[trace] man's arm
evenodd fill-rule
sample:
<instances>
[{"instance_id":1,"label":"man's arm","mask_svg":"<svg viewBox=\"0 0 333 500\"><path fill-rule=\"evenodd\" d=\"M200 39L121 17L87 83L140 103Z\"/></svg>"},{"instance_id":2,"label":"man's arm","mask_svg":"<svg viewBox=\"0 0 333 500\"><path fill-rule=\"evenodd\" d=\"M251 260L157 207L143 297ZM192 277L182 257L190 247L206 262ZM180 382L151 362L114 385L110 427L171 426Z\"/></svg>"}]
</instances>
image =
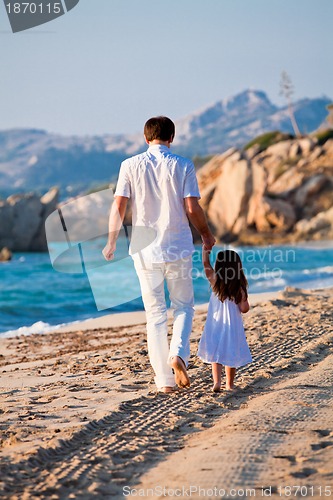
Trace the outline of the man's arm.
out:
<instances>
[{"instance_id":1,"label":"man's arm","mask_svg":"<svg viewBox=\"0 0 333 500\"><path fill-rule=\"evenodd\" d=\"M116 196L112 205L109 218L109 232L107 245L105 247L102 252L106 260L112 260L116 249L116 241L123 223L128 201L127 197L120 196Z\"/></svg>"},{"instance_id":2,"label":"man's arm","mask_svg":"<svg viewBox=\"0 0 333 500\"><path fill-rule=\"evenodd\" d=\"M211 250L214 245L216 241L208 226L205 215L201 207L198 202L198 197L184 197L185 207L186 213L190 221L197 230L201 236L204 245L207 250Z\"/></svg>"}]
</instances>

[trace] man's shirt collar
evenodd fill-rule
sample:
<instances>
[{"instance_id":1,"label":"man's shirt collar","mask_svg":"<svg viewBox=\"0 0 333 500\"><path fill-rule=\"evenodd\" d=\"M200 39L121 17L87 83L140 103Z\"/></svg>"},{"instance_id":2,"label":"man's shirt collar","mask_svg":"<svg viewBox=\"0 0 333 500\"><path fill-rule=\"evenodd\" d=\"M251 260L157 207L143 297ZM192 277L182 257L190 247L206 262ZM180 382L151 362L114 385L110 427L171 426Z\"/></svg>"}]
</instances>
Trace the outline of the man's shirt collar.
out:
<instances>
[{"instance_id":1,"label":"man's shirt collar","mask_svg":"<svg viewBox=\"0 0 333 500\"><path fill-rule=\"evenodd\" d=\"M170 148L164 145L160 144L153 144L155 145L149 145L148 150L149 151L153 151L170 152Z\"/></svg>"}]
</instances>

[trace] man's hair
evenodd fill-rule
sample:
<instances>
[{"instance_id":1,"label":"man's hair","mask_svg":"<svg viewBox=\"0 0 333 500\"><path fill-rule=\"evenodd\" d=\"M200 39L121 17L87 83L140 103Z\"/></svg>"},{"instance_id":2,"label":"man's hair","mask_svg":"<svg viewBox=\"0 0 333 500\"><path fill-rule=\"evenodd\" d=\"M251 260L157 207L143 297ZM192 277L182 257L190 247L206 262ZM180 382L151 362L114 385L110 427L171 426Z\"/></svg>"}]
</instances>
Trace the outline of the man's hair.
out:
<instances>
[{"instance_id":1,"label":"man's hair","mask_svg":"<svg viewBox=\"0 0 333 500\"><path fill-rule=\"evenodd\" d=\"M144 134L148 142L155 140L168 141L174 138L175 134L175 126L171 119L167 117L163 116L154 117L149 119L145 124L144 129Z\"/></svg>"}]
</instances>

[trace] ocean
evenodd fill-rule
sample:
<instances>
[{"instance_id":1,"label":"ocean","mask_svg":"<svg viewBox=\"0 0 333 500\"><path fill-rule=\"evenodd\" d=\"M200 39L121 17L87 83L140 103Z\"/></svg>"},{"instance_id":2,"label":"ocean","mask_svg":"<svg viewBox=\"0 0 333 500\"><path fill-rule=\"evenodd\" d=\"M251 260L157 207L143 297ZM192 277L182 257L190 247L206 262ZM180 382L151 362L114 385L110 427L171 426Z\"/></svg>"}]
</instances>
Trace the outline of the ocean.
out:
<instances>
[{"instance_id":1,"label":"ocean","mask_svg":"<svg viewBox=\"0 0 333 500\"><path fill-rule=\"evenodd\" d=\"M57 271L52 267L48 253L16 253L12 261L0 264L0 337L8 337L21 334L44 333L53 330L58 326L112 313L141 310L143 307L134 270L129 268L131 260L128 256L124 244L120 242L119 247L123 245L122 258L98 268L77 274ZM289 246L243 247L233 248L241 255L244 270L248 280L250 293L258 293L282 290L287 286L310 289L333 287L333 241L325 244L319 243ZM193 279L196 304L208 302L210 293L209 286L203 272L200 246L196 246L193 258ZM96 240L92 244L94 251L100 253L105 242ZM218 250L233 247L215 246L212 255L212 262Z\"/></svg>"}]
</instances>

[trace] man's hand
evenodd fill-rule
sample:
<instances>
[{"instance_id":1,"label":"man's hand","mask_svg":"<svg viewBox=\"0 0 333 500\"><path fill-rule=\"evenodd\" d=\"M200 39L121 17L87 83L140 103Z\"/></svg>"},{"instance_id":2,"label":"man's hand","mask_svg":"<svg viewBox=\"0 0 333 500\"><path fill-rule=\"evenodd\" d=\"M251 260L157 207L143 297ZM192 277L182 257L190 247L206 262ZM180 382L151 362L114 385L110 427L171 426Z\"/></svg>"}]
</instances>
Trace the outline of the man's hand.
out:
<instances>
[{"instance_id":1,"label":"man's hand","mask_svg":"<svg viewBox=\"0 0 333 500\"><path fill-rule=\"evenodd\" d=\"M116 249L116 244L115 242L113 243L108 242L106 246L104 248L102 252L104 257L107 261L109 261L113 260L115 251Z\"/></svg>"},{"instance_id":2,"label":"man's hand","mask_svg":"<svg viewBox=\"0 0 333 500\"><path fill-rule=\"evenodd\" d=\"M206 234L201 236L203 244L206 250L210 251L213 247L215 245L216 241L212 233L210 232Z\"/></svg>"}]
</instances>

